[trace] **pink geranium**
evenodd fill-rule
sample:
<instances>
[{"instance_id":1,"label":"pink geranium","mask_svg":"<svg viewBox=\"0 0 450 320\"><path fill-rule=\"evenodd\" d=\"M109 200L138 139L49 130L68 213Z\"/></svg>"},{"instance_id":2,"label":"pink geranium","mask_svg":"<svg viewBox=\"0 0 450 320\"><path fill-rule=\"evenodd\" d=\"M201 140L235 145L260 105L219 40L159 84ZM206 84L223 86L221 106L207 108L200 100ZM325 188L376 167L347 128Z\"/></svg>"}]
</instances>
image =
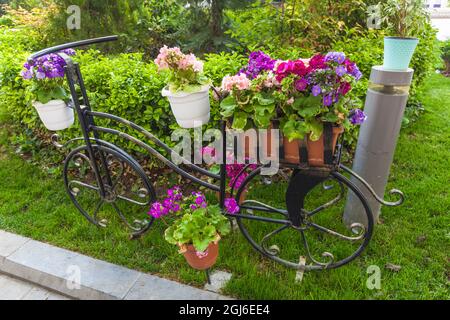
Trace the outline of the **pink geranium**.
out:
<instances>
[{"instance_id":1,"label":"pink geranium","mask_svg":"<svg viewBox=\"0 0 450 320\"><path fill-rule=\"evenodd\" d=\"M163 71L170 74L168 87L171 92L180 92L184 91L188 92L192 92L200 90L202 86L210 84L210 80L206 78L203 74L204 65L202 61L198 60L194 54L185 54L177 47L170 48L165 46L160 49L159 55L154 61L157 66L159 71Z\"/></svg>"},{"instance_id":2,"label":"pink geranium","mask_svg":"<svg viewBox=\"0 0 450 320\"><path fill-rule=\"evenodd\" d=\"M251 86L251 81L247 77L245 74L238 74L240 75L231 76L227 76L223 79L222 86L222 90L230 92L234 89L243 90L248 90Z\"/></svg>"}]
</instances>

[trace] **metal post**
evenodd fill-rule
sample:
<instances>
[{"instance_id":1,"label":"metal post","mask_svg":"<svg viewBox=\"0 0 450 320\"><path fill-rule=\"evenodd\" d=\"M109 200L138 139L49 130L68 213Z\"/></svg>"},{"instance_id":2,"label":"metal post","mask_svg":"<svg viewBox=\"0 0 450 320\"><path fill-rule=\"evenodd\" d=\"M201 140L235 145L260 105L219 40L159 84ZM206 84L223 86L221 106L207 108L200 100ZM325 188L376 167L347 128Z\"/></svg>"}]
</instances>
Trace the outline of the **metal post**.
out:
<instances>
[{"instance_id":1,"label":"metal post","mask_svg":"<svg viewBox=\"0 0 450 320\"><path fill-rule=\"evenodd\" d=\"M372 68L369 87L366 100L365 109L367 120L361 127L353 166L353 170L370 184L378 195L383 197L387 183L405 109L409 95L409 90L413 76L414 70L410 69L403 71L384 70L380 65ZM367 221L361 204L354 194L350 191L344 214L344 222L348 225L355 223L364 223L367 227ZM374 220L378 221L381 206L359 181L352 177L352 182L356 184L367 197L374 216Z\"/></svg>"},{"instance_id":2,"label":"metal post","mask_svg":"<svg viewBox=\"0 0 450 320\"><path fill-rule=\"evenodd\" d=\"M205 270L207 279L207 283L210 285L212 284L211 281L210 270L209 268Z\"/></svg>"},{"instance_id":3,"label":"metal post","mask_svg":"<svg viewBox=\"0 0 450 320\"><path fill-rule=\"evenodd\" d=\"M219 193L220 197L220 208L223 209L225 208L226 186L226 172L227 150L227 142L226 123L225 121L221 121L222 143L222 162L220 166L220 189Z\"/></svg>"}]
</instances>

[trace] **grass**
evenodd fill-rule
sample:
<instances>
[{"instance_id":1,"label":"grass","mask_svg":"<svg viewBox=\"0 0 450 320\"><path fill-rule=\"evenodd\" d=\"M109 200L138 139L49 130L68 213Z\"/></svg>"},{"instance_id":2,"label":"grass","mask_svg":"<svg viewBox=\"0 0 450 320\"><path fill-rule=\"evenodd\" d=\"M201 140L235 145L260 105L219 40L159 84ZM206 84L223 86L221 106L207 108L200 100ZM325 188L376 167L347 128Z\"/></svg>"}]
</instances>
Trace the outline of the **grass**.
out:
<instances>
[{"instance_id":1,"label":"grass","mask_svg":"<svg viewBox=\"0 0 450 320\"><path fill-rule=\"evenodd\" d=\"M262 257L252 249L240 233L236 232L221 242L221 255L215 268L229 270L234 276L225 289L225 294L244 299L449 299L450 199L449 189L450 177L450 130L448 124L450 117L450 79L434 74L429 80L422 97L428 111L415 123L401 132L389 186L401 189L407 195L407 201L401 208L383 208L382 224L376 226L374 237L367 251L359 258L345 267L335 270L307 273L300 284L295 283L295 271L285 268ZM8 140L7 133L4 126L0 131L0 228L128 267L174 279L191 285L202 286L206 280L204 274L191 269L173 246L167 244L163 239L164 224L158 221L147 235L140 240L130 241L122 225L117 223L105 229L99 229L87 223L72 205L67 196L61 179L56 179L11 152L7 146ZM283 185L278 183L275 187L253 189L253 195L275 204L282 202ZM370 290L365 286L368 278L367 268L373 265L381 268L381 290ZM274 242L291 255L290 248L297 246L284 234ZM319 243L332 244L335 254L347 250L343 245L325 241L318 235ZM385 267L388 263L402 266L399 272L391 271ZM258 228L253 224L248 228L257 233L267 226ZM336 223L340 219L323 219L324 223ZM329 214L335 217L340 212L331 210Z\"/></svg>"}]
</instances>

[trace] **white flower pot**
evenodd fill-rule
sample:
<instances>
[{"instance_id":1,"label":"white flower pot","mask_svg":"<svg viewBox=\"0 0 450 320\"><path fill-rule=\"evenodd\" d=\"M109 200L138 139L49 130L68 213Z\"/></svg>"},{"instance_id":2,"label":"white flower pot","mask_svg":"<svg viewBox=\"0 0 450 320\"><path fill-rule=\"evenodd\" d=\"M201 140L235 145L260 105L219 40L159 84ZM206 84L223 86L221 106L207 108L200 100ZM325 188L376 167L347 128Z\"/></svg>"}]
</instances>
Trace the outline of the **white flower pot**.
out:
<instances>
[{"instance_id":1,"label":"white flower pot","mask_svg":"<svg viewBox=\"0 0 450 320\"><path fill-rule=\"evenodd\" d=\"M63 100L52 100L45 104L35 101L33 105L37 111L41 120L46 128L52 131L63 130L69 128L74 122L74 112L72 108L69 108Z\"/></svg>"},{"instance_id":2,"label":"white flower pot","mask_svg":"<svg viewBox=\"0 0 450 320\"><path fill-rule=\"evenodd\" d=\"M163 96L168 98L174 115L178 124L183 128L192 128L199 127L209 122L210 118L209 84L202 87L201 91L190 93L183 92L173 93L166 88L163 89L162 94Z\"/></svg>"}]
</instances>

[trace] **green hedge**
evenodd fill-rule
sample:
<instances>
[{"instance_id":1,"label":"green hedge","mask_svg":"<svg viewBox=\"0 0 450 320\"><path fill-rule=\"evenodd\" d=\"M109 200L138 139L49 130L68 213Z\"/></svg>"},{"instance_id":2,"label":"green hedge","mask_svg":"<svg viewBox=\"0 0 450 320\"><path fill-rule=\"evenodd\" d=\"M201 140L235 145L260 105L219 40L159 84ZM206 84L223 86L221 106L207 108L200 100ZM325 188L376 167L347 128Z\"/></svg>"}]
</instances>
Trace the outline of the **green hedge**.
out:
<instances>
[{"instance_id":1,"label":"green hedge","mask_svg":"<svg viewBox=\"0 0 450 320\"><path fill-rule=\"evenodd\" d=\"M103 55L96 50L78 51L76 59L80 64L91 103L94 110L110 113L126 118L144 127L169 144L172 131L178 127L170 109L168 102L160 93L164 85L164 78L158 74L154 62L146 62L140 54ZM31 99L27 87L28 83L22 80L19 74L23 63L31 52L39 49L33 30L1 28L0 33L0 111L22 128L45 132L35 110L31 105ZM350 58L356 62L365 76L354 91L354 95L363 102L366 94L370 72L373 65L382 64L383 54L383 40L384 34L380 31L363 31L356 29L349 29L346 41L336 42L333 46L335 50L346 52ZM415 73L410 102L411 115L417 113L417 93L427 76L433 69L436 59L436 49L435 31L428 27L420 37L420 43L412 62ZM236 53L221 53L204 55L206 73L218 87L224 75L235 74L246 62L246 57ZM212 120L208 127L217 127L217 122L220 118L218 103L212 99ZM63 139L81 136L77 125L63 132ZM356 143L357 131L347 134L347 143L351 146ZM290 56L287 52L271 52L275 58L280 54ZM118 137L107 137L118 144ZM107 121L99 124L112 125ZM291 52L298 52L296 48Z\"/></svg>"},{"instance_id":2,"label":"green hedge","mask_svg":"<svg viewBox=\"0 0 450 320\"><path fill-rule=\"evenodd\" d=\"M132 121L145 128L170 145L171 132L178 127L170 109L167 99L161 96L161 91L165 84L165 79L157 73L156 65L152 62L145 62L141 54L122 54L111 56L106 56L95 50L79 51L75 59L79 62L91 105L94 110L113 114ZM31 105L31 97L27 90L28 83L19 76L22 65L32 50L37 50L33 43L28 46L26 41L16 43L18 49L13 50L8 44L12 31L4 29L0 36L0 110L15 124L24 129L29 129L40 131L43 127L35 110ZM209 54L205 56L205 72L214 82L218 86L225 75L234 74L245 64L246 58L237 54L220 53L222 54ZM64 141L82 135L76 124L69 129L61 132ZM216 127L220 118L218 103L212 99L212 120L208 127ZM109 141L123 145L120 138L113 136L108 136ZM114 125L108 120L103 120L99 124L110 126ZM124 126L117 127L129 133ZM130 142L126 147L134 148Z\"/></svg>"}]
</instances>

